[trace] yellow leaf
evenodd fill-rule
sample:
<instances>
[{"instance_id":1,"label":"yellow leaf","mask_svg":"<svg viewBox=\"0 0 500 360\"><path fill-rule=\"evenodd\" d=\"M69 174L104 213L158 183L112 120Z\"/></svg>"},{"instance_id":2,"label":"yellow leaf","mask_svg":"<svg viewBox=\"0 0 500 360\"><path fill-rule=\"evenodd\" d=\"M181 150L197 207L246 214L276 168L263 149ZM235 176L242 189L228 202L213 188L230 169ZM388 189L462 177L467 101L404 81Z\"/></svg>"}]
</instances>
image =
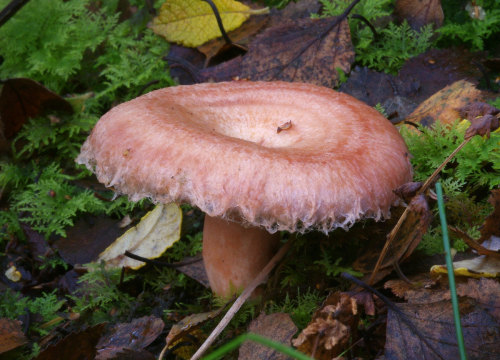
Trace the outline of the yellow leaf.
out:
<instances>
[{"instance_id":1,"label":"yellow leaf","mask_svg":"<svg viewBox=\"0 0 500 360\"><path fill-rule=\"evenodd\" d=\"M168 41L179 43L188 47L195 47L222 35L219 28L214 14L209 4L201 0L166 0L161 7L159 15L153 21L152 28L154 32L165 37ZM256 10L251 9L245 5L233 0L213 0L220 14L224 28L228 32L237 28L252 14L268 13L268 8Z\"/></svg>"},{"instance_id":2,"label":"yellow leaf","mask_svg":"<svg viewBox=\"0 0 500 360\"><path fill-rule=\"evenodd\" d=\"M174 203L163 205L158 205L151 211L146 214L137 225L126 232L101 253L97 261L104 261L107 267L128 267L133 269L137 269L144 266L144 262L138 261L130 258L124 255L127 250L132 253L139 256L150 259L156 258L160 256L180 238L180 233L182 218L182 213L179 207Z\"/></svg>"},{"instance_id":3,"label":"yellow leaf","mask_svg":"<svg viewBox=\"0 0 500 360\"><path fill-rule=\"evenodd\" d=\"M486 277L500 277L500 260L489 256L482 255L471 259L459 261L453 263L453 268L455 275L475 278ZM435 265L431 267L431 274L447 274L447 269L445 265Z\"/></svg>"}]
</instances>

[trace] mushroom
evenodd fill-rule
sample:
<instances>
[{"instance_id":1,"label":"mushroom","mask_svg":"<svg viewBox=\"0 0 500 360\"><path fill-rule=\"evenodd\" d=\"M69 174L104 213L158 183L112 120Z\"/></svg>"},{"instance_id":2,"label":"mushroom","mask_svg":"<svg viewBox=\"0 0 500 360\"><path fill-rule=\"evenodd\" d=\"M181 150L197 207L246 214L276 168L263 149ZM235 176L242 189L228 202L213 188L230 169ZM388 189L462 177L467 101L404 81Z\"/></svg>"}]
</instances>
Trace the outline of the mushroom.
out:
<instances>
[{"instance_id":1,"label":"mushroom","mask_svg":"<svg viewBox=\"0 0 500 360\"><path fill-rule=\"evenodd\" d=\"M312 229L328 232L339 227L346 229L361 218L380 220L389 216L389 208L398 200L392 191L413 178L407 147L397 129L376 110L348 95L323 87L302 83L236 81L179 86L156 90L113 108L100 119L82 148L76 162L85 165L97 175L98 180L134 201L147 197L156 202L190 203L205 212L203 243L203 257L211 287L216 294L226 297L246 286L268 262L279 243L278 231L301 232Z\"/></svg>"}]
</instances>

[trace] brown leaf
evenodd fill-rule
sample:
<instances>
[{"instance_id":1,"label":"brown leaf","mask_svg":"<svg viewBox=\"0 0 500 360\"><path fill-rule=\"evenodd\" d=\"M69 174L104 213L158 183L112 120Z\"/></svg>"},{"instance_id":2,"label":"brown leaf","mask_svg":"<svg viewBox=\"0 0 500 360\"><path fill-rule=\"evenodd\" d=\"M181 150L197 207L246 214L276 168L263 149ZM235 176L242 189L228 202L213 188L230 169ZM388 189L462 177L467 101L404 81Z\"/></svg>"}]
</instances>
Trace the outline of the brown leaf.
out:
<instances>
[{"instance_id":1,"label":"brown leaf","mask_svg":"<svg viewBox=\"0 0 500 360\"><path fill-rule=\"evenodd\" d=\"M95 358L96 352L96 346L103 331L106 324L99 324L79 332L72 333L67 336L55 344L50 346L41 352L36 358L36 360L52 360L56 359L75 360L91 360Z\"/></svg>"},{"instance_id":2,"label":"brown leaf","mask_svg":"<svg viewBox=\"0 0 500 360\"><path fill-rule=\"evenodd\" d=\"M253 80L262 80L266 81L277 80L306 82L331 87L336 85L339 77L337 69L342 69L345 73L349 72L351 64L354 60L354 52L350 37L349 26L345 19L338 24L339 18L334 17L319 19L300 19L294 22L289 21L275 27L270 28L257 36L249 45L249 52L243 57L241 77Z\"/></svg>"},{"instance_id":3,"label":"brown leaf","mask_svg":"<svg viewBox=\"0 0 500 360\"><path fill-rule=\"evenodd\" d=\"M472 120L479 117L486 115L497 115L500 111L500 110L489 104L484 102L473 102L468 104L458 109L459 111L460 117L465 119Z\"/></svg>"},{"instance_id":4,"label":"brown leaf","mask_svg":"<svg viewBox=\"0 0 500 360\"><path fill-rule=\"evenodd\" d=\"M185 317L180 321L176 324L173 325L169 333L166 338L166 345L168 346L193 331L206 322L218 316L224 309L224 307L220 307L222 308L209 312L189 315Z\"/></svg>"},{"instance_id":5,"label":"brown leaf","mask_svg":"<svg viewBox=\"0 0 500 360\"><path fill-rule=\"evenodd\" d=\"M16 348L27 343L27 340L22 330L21 323L20 321L11 319L4 318L0 318L0 354Z\"/></svg>"},{"instance_id":6,"label":"brown leaf","mask_svg":"<svg viewBox=\"0 0 500 360\"><path fill-rule=\"evenodd\" d=\"M482 279L470 279L465 283L459 283L457 286L457 294L460 296L466 296L476 300L487 309L490 314L500 323L500 308L499 304L500 284L498 281L491 279Z\"/></svg>"},{"instance_id":7,"label":"brown leaf","mask_svg":"<svg viewBox=\"0 0 500 360\"><path fill-rule=\"evenodd\" d=\"M210 288L209 282L202 259L199 256L200 261L191 262L199 257L187 257L182 260L182 262L189 262L189 264L178 266L176 269L191 278L195 280L206 288Z\"/></svg>"},{"instance_id":8,"label":"brown leaf","mask_svg":"<svg viewBox=\"0 0 500 360\"><path fill-rule=\"evenodd\" d=\"M428 24L434 24L434 29L439 28L443 23L444 16L440 0L396 0L394 13L399 21L407 20L409 24L413 29L418 30L422 27Z\"/></svg>"},{"instance_id":9,"label":"brown leaf","mask_svg":"<svg viewBox=\"0 0 500 360\"><path fill-rule=\"evenodd\" d=\"M79 264L85 264L95 260L100 253L125 231L119 227L118 221L110 218L100 217L87 217L76 222L74 226L68 229L66 238L60 238L54 243L54 247L58 249L59 253L64 261L72 265Z\"/></svg>"},{"instance_id":10,"label":"brown leaf","mask_svg":"<svg viewBox=\"0 0 500 360\"><path fill-rule=\"evenodd\" d=\"M493 211L486 219L480 230L481 236L478 242L480 243L488 239L492 236L500 237L500 189L495 189L491 191L491 194L488 200L493 207Z\"/></svg>"},{"instance_id":11,"label":"brown leaf","mask_svg":"<svg viewBox=\"0 0 500 360\"><path fill-rule=\"evenodd\" d=\"M139 351L146 347L158 337L164 328L164 323L161 319L154 316L148 316L136 319L129 323L120 323L115 325L104 334L100 339L96 347L98 349L97 352L96 360L103 360L115 358L117 354L126 349L135 351Z\"/></svg>"},{"instance_id":12,"label":"brown leaf","mask_svg":"<svg viewBox=\"0 0 500 360\"><path fill-rule=\"evenodd\" d=\"M496 116L492 115L486 115L470 120L471 125L466 131L464 138L467 139L471 137L476 135L485 136L488 138L490 137L490 132L496 130L499 126L499 120Z\"/></svg>"},{"instance_id":13,"label":"brown leaf","mask_svg":"<svg viewBox=\"0 0 500 360\"><path fill-rule=\"evenodd\" d=\"M252 321L248 329L249 332L255 333L278 342L290 346L292 338L298 330L289 315L284 313L276 313L268 315L261 313L257 318ZM247 341L240 346L238 360L268 359L279 360L284 360L289 359L289 357L271 348L251 342Z\"/></svg>"},{"instance_id":14,"label":"brown leaf","mask_svg":"<svg viewBox=\"0 0 500 360\"><path fill-rule=\"evenodd\" d=\"M458 109L473 101L481 101L484 97L483 93L479 90L471 83L464 80L460 80L446 87L433 95L417 107L405 120L415 123L420 123L426 126L430 126L437 120L444 124L450 124L461 118Z\"/></svg>"},{"instance_id":15,"label":"brown leaf","mask_svg":"<svg viewBox=\"0 0 500 360\"><path fill-rule=\"evenodd\" d=\"M411 284L401 279L395 279L387 281L384 285L384 289L390 289L395 296L403 298L409 303L414 304L418 304L435 302L443 300L449 300L450 298L447 279L444 281L440 281L431 277L429 273L425 273L410 277Z\"/></svg>"},{"instance_id":16,"label":"brown leaf","mask_svg":"<svg viewBox=\"0 0 500 360\"><path fill-rule=\"evenodd\" d=\"M261 30L266 25L269 20L269 16L254 16L250 18L238 28L228 33L228 35L232 42L244 46L248 45L253 36ZM214 39L196 48L206 56L205 66L213 66L228 60L236 56L234 56L227 52L231 50L227 45L228 45L222 37L220 38ZM247 51L236 51L235 55L244 55Z\"/></svg>"},{"instance_id":17,"label":"brown leaf","mask_svg":"<svg viewBox=\"0 0 500 360\"><path fill-rule=\"evenodd\" d=\"M397 236L392 243L390 249L374 279L374 283L382 279L392 271L395 263L399 263L409 257L421 240L427 229L432 219L432 214L429 209L425 196L421 195L413 198L409 205L409 212L399 229ZM366 252L366 254L357 259L353 266L357 270L366 273L371 273L380 254L381 248L378 249ZM387 237L389 239L391 233L397 229L394 227Z\"/></svg>"},{"instance_id":18,"label":"brown leaf","mask_svg":"<svg viewBox=\"0 0 500 360\"><path fill-rule=\"evenodd\" d=\"M73 109L69 103L64 99L46 88L41 84L30 79L24 78L13 78L5 81L0 95L0 118L4 123L4 134L7 139L12 138L21 128L28 118L33 118L54 111L59 112L72 113Z\"/></svg>"},{"instance_id":19,"label":"brown leaf","mask_svg":"<svg viewBox=\"0 0 500 360\"><path fill-rule=\"evenodd\" d=\"M400 197L406 202L411 201L411 200L416 194L423 184L422 182L410 182L405 184L404 184L394 190L394 193Z\"/></svg>"},{"instance_id":20,"label":"brown leaf","mask_svg":"<svg viewBox=\"0 0 500 360\"><path fill-rule=\"evenodd\" d=\"M451 302L447 300L437 302L420 304L397 304L398 308L403 314L397 312L390 308L388 312L385 354L385 359L458 359L459 357ZM500 348L498 344L500 340L500 332L499 319L494 317L489 309L479 302L471 298L461 297L459 303L462 327L468 359L500 359ZM494 307L500 307L498 296L494 296Z\"/></svg>"},{"instance_id":21,"label":"brown leaf","mask_svg":"<svg viewBox=\"0 0 500 360\"><path fill-rule=\"evenodd\" d=\"M309 324L292 343L298 350L307 354L316 359L324 360L333 358L342 352L355 337L358 323L359 314L356 300L348 295L347 293L335 292L327 298L321 308L317 310Z\"/></svg>"}]
</instances>

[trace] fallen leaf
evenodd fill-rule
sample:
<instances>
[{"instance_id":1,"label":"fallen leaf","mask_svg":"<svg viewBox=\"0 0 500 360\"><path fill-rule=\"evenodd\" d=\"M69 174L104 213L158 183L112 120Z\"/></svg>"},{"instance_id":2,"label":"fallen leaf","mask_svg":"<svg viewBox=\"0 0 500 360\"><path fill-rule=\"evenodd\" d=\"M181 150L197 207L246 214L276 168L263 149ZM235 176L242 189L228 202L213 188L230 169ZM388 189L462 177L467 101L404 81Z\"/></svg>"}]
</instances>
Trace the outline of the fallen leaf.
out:
<instances>
[{"instance_id":1,"label":"fallen leaf","mask_svg":"<svg viewBox=\"0 0 500 360\"><path fill-rule=\"evenodd\" d=\"M481 236L478 242L481 243L486 240L493 236L500 237L500 189L493 189L490 196L488 200L493 207L492 213L486 218L484 223L480 229Z\"/></svg>"},{"instance_id":2,"label":"fallen leaf","mask_svg":"<svg viewBox=\"0 0 500 360\"><path fill-rule=\"evenodd\" d=\"M133 269L137 269L145 265L144 262L132 259L124 255L126 251L145 258L152 259L160 257L167 249L180 239L180 233L182 218L182 212L176 203L164 204L157 205L154 210L147 213L136 226L130 229L117 239L100 254L97 261L104 261L107 267L128 267Z\"/></svg>"},{"instance_id":3,"label":"fallen leaf","mask_svg":"<svg viewBox=\"0 0 500 360\"><path fill-rule=\"evenodd\" d=\"M496 116L492 115L486 115L470 120L471 124L469 128L467 128L464 138L467 139L476 135L490 137L490 133L495 130L499 128L499 120Z\"/></svg>"},{"instance_id":4,"label":"fallen leaf","mask_svg":"<svg viewBox=\"0 0 500 360\"><path fill-rule=\"evenodd\" d=\"M166 346L171 346L175 343L180 339L184 337L188 334L197 329L203 324L208 321L216 317L221 314L224 309L224 307L219 308L219 309L209 312L189 315L185 317L180 321L173 325L169 333L166 338Z\"/></svg>"},{"instance_id":5,"label":"fallen leaf","mask_svg":"<svg viewBox=\"0 0 500 360\"><path fill-rule=\"evenodd\" d=\"M0 318L0 354L9 351L27 343L27 340L22 330L21 323L20 321L11 319L4 318Z\"/></svg>"},{"instance_id":6,"label":"fallen leaf","mask_svg":"<svg viewBox=\"0 0 500 360\"><path fill-rule=\"evenodd\" d=\"M409 202L416 194L423 184L422 182L410 182L402 185L393 191L395 194L402 198L405 202Z\"/></svg>"},{"instance_id":7,"label":"fallen leaf","mask_svg":"<svg viewBox=\"0 0 500 360\"><path fill-rule=\"evenodd\" d=\"M357 327L359 316L356 300L346 293L336 292L328 296L321 308L317 310L308 326L301 332L297 338L292 341L293 345L300 351L305 353L316 359L322 360L331 359L341 353L346 348L350 341L355 341Z\"/></svg>"},{"instance_id":8,"label":"fallen leaf","mask_svg":"<svg viewBox=\"0 0 500 360\"><path fill-rule=\"evenodd\" d=\"M261 313L258 317L251 322L248 329L249 332L255 333L280 343L290 346L292 337L294 336L298 329L293 322L289 314L281 313L276 313L268 315ZM270 359L277 360L285 360L290 358L286 355L281 353L271 348L248 341L242 344L239 350L239 355L238 360Z\"/></svg>"},{"instance_id":9,"label":"fallen leaf","mask_svg":"<svg viewBox=\"0 0 500 360\"><path fill-rule=\"evenodd\" d=\"M354 60L354 50L351 41L349 27L347 21L338 17L330 17L321 19L299 19L295 21L287 21L280 25L267 29L256 37L249 45L249 52L243 57L241 77L250 79L267 81L276 80L306 82L333 88L338 82L339 77L338 68L347 74Z\"/></svg>"},{"instance_id":10,"label":"fallen leaf","mask_svg":"<svg viewBox=\"0 0 500 360\"><path fill-rule=\"evenodd\" d=\"M483 93L474 86L476 85L464 80L460 80L446 87L435 94L419 105L405 120L415 123L419 123L425 126L430 126L437 120L444 124L451 124L460 119L460 114L458 109L473 101L481 101L484 97Z\"/></svg>"},{"instance_id":11,"label":"fallen leaf","mask_svg":"<svg viewBox=\"0 0 500 360\"><path fill-rule=\"evenodd\" d=\"M428 24L433 24L435 30L443 25L444 15L441 5L441 0L396 0L394 12L399 21L406 19L411 27L416 30L420 30L420 28Z\"/></svg>"},{"instance_id":12,"label":"fallen leaf","mask_svg":"<svg viewBox=\"0 0 500 360\"><path fill-rule=\"evenodd\" d=\"M118 237L123 234L123 229L120 228L117 220L105 217L99 217L90 216L83 217L76 222L75 225L67 230L66 238L60 238L55 241L54 246L63 260L70 265L85 264L96 260L99 254L103 251Z\"/></svg>"},{"instance_id":13,"label":"fallen leaf","mask_svg":"<svg viewBox=\"0 0 500 360\"><path fill-rule=\"evenodd\" d=\"M165 37L167 41L181 44L188 47L196 47L210 40L222 35L218 25L213 11L209 4L201 0L166 0L161 7L159 15L153 19L153 23L152 28L154 32ZM233 0L212 0L217 8L226 32L236 29L252 14L256 14L267 13L268 9L253 10L243 4Z\"/></svg>"},{"instance_id":14,"label":"fallen leaf","mask_svg":"<svg viewBox=\"0 0 500 360\"><path fill-rule=\"evenodd\" d=\"M466 296L476 300L487 309L490 314L498 321L500 321L500 308L499 304L500 284L497 280L481 278L483 279L470 279L465 283L459 283L457 286L457 294L460 296Z\"/></svg>"},{"instance_id":15,"label":"fallen leaf","mask_svg":"<svg viewBox=\"0 0 500 360\"><path fill-rule=\"evenodd\" d=\"M455 276L463 276L476 278L485 277L491 278L500 276L500 259L484 255L482 255L471 259L453 262L453 268ZM447 274L447 269L446 265L434 265L431 269L431 274Z\"/></svg>"},{"instance_id":16,"label":"fallen leaf","mask_svg":"<svg viewBox=\"0 0 500 360\"><path fill-rule=\"evenodd\" d=\"M161 333L165 325L161 319L154 316L146 316L141 318L135 319L129 323L122 323L116 324L105 332L96 346L97 350L96 360L102 360L113 359L121 352L125 350L139 351L151 344Z\"/></svg>"},{"instance_id":17,"label":"fallen leaf","mask_svg":"<svg viewBox=\"0 0 500 360\"><path fill-rule=\"evenodd\" d=\"M186 261L191 263L176 267L176 270L183 273L189 277L195 280L206 288L210 288L209 282L201 256L200 255L199 261L190 262L192 260L195 260L199 257L188 257L183 259L182 262Z\"/></svg>"},{"instance_id":18,"label":"fallen leaf","mask_svg":"<svg viewBox=\"0 0 500 360\"><path fill-rule=\"evenodd\" d=\"M51 91L38 82L25 78L12 78L4 81L0 96L0 121L3 121L3 131L5 138L10 139L19 131L28 118L33 118L47 114L49 112L57 112L72 113L74 108L62 97Z\"/></svg>"},{"instance_id":19,"label":"fallen leaf","mask_svg":"<svg viewBox=\"0 0 500 360\"><path fill-rule=\"evenodd\" d=\"M58 359L71 360L94 359L96 354L96 346L103 331L105 326L106 325L102 323L86 329L79 332L75 332L70 334L55 344L48 347L42 351L40 353L35 359L38 360L51 360Z\"/></svg>"},{"instance_id":20,"label":"fallen leaf","mask_svg":"<svg viewBox=\"0 0 500 360\"><path fill-rule=\"evenodd\" d=\"M460 359L458 349L451 302L447 300L423 304L397 304L398 311L389 307L388 311L385 353L385 359L395 360L399 359L403 360L424 359L430 360L439 359ZM488 308L472 298L464 297L459 300L461 320L468 359L500 359L500 348L498 344L500 340L500 332L499 319L494 317ZM497 295L494 300L496 309L499 305Z\"/></svg>"},{"instance_id":21,"label":"fallen leaf","mask_svg":"<svg viewBox=\"0 0 500 360\"><path fill-rule=\"evenodd\" d=\"M497 115L500 111L500 110L493 106L487 103L483 102L473 102L467 104L459 109L460 117L465 119L472 120L479 117L486 115Z\"/></svg>"},{"instance_id":22,"label":"fallen leaf","mask_svg":"<svg viewBox=\"0 0 500 360\"><path fill-rule=\"evenodd\" d=\"M241 26L235 30L228 33L228 35L232 42L246 47L256 33L258 33L267 23L270 17L266 16L255 16L257 17L252 17ZM226 42L223 38L216 38L198 47L197 49L206 56L205 67L209 66L213 66L228 60L234 57L229 53L231 50ZM246 51L242 52L240 47L239 51L234 51L235 54L244 55Z\"/></svg>"}]
</instances>

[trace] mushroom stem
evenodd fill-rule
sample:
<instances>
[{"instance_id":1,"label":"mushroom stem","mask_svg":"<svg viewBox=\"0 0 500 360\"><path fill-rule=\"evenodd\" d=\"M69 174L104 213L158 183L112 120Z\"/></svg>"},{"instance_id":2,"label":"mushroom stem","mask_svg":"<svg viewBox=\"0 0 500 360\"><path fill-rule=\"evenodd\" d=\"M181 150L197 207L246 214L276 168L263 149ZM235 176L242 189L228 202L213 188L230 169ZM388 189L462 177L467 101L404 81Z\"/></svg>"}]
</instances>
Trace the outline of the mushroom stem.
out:
<instances>
[{"instance_id":1,"label":"mushroom stem","mask_svg":"<svg viewBox=\"0 0 500 360\"><path fill-rule=\"evenodd\" d=\"M222 297L228 298L244 289L258 274L266 265L279 248L279 234L270 234L266 230L255 227L246 228L237 223L228 221L220 218L210 217L206 215L204 224L203 243L203 258L210 285L214 293Z\"/></svg>"}]
</instances>

